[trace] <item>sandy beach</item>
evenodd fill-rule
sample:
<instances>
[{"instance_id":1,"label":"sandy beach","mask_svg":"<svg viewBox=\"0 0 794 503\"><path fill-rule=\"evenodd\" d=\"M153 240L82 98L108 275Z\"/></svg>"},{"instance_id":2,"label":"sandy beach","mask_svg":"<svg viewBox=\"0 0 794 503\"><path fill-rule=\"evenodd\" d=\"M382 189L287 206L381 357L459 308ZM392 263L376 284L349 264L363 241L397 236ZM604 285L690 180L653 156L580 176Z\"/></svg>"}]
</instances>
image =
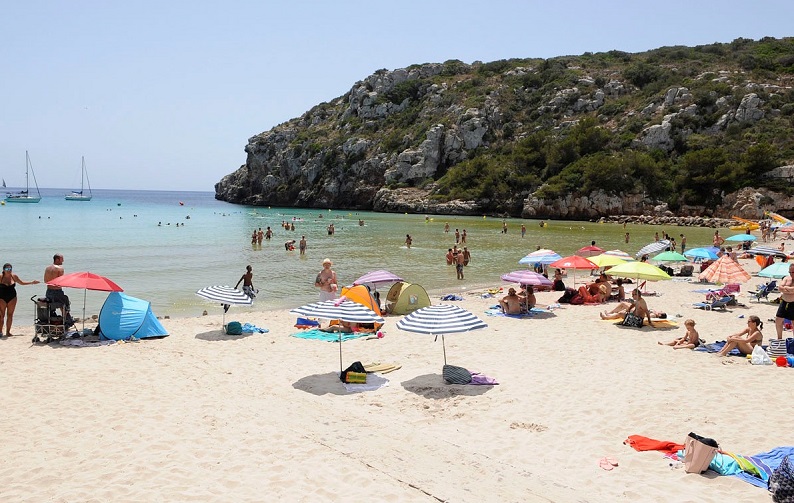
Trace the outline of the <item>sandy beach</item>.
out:
<instances>
[{"instance_id":1,"label":"sandy beach","mask_svg":"<svg viewBox=\"0 0 794 503\"><path fill-rule=\"evenodd\" d=\"M484 314L497 301L477 289L456 303L486 320L488 329L445 337L448 362L498 379L499 386L454 386L443 384L441 339L397 330L398 317L388 316L383 337L343 342L344 363L394 362L402 368L382 376L389 385L373 391L350 394L338 380L339 345L291 337L296 317L285 310L239 315L232 309L226 317L269 329L267 333L231 336L221 334L221 315L162 321L171 334L165 339L91 347L31 344L33 326L25 326L28 312L17 311L17 336L0 340L0 392L4 412L0 430L0 501L330 501L351 500L406 502L649 501L769 501L768 493L734 477L687 474L657 452L637 452L622 442L631 434L682 443L690 431L716 439L724 450L749 455L794 443L786 397L794 382L794 369L752 365L745 359L674 349L656 344L684 335L683 319L694 318L701 337L710 343L743 329L751 313L763 319L765 341L774 336L774 304L752 301L746 292L763 280L755 277L744 285L738 299L746 306L708 312L691 307L704 296L691 291L705 286L681 279L648 284L659 295L646 298L651 309L667 312L678 325L634 330L598 319L605 306L563 306L550 314L522 320ZM560 292L538 293L539 304L555 303ZM608 471L598 466L604 456L615 458L619 465ZM740 261L752 273L759 269L753 260Z\"/></svg>"}]
</instances>

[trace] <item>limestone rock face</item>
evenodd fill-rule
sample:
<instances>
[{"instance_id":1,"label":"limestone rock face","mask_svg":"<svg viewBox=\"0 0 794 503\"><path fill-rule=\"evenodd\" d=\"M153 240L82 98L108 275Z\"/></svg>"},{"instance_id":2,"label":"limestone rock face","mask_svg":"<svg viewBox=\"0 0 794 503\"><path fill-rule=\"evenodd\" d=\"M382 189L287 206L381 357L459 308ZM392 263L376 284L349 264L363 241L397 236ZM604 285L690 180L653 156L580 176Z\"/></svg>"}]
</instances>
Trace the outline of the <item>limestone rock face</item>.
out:
<instances>
[{"instance_id":1,"label":"limestone rock face","mask_svg":"<svg viewBox=\"0 0 794 503\"><path fill-rule=\"evenodd\" d=\"M734 117L736 121L745 121L754 122L764 118L764 111L759 108L763 101L755 93L751 93L744 96L738 108L737 109Z\"/></svg>"}]
</instances>

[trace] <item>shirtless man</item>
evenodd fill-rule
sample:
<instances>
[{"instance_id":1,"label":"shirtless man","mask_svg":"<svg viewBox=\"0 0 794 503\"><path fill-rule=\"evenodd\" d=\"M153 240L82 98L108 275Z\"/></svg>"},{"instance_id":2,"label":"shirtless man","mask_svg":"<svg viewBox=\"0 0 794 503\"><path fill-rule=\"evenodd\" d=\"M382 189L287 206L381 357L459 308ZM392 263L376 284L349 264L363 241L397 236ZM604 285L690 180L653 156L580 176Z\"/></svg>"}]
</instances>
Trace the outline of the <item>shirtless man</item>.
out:
<instances>
[{"instance_id":1,"label":"shirtless man","mask_svg":"<svg viewBox=\"0 0 794 503\"><path fill-rule=\"evenodd\" d=\"M320 288L320 301L332 300L337 298L338 285L336 273L331 268L333 264L329 258L325 258L322 263L323 269L317 276L315 282L315 287Z\"/></svg>"},{"instance_id":2,"label":"shirtless man","mask_svg":"<svg viewBox=\"0 0 794 503\"><path fill-rule=\"evenodd\" d=\"M462 253L463 255L463 265L467 267L471 259L471 254L469 250L464 246Z\"/></svg>"},{"instance_id":3,"label":"shirtless man","mask_svg":"<svg viewBox=\"0 0 794 503\"><path fill-rule=\"evenodd\" d=\"M775 324L778 339L782 339L784 319L794 320L794 263L789 264L789 276L784 277L778 284L778 289L781 294L780 304L776 314Z\"/></svg>"},{"instance_id":4,"label":"shirtless man","mask_svg":"<svg viewBox=\"0 0 794 503\"><path fill-rule=\"evenodd\" d=\"M523 301L516 293L515 289L511 287L508 292L508 295L504 297L500 300L500 304L503 310L507 314L520 314Z\"/></svg>"},{"instance_id":5,"label":"shirtless man","mask_svg":"<svg viewBox=\"0 0 794 503\"><path fill-rule=\"evenodd\" d=\"M64 293L61 287L48 285L45 297L48 301L62 303L63 305L62 314L64 318L68 318L70 306L69 298ZM44 274L44 280L45 284L59 277L64 275L64 269L62 265L64 261L63 255L59 253L53 256L53 264L46 267Z\"/></svg>"},{"instance_id":6,"label":"shirtless man","mask_svg":"<svg viewBox=\"0 0 794 503\"><path fill-rule=\"evenodd\" d=\"M532 285L526 285L519 296L522 302L523 308L528 312L537 305L537 301L534 293L534 289Z\"/></svg>"},{"instance_id":7,"label":"shirtless man","mask_svg":"<svg viewBox=\"0 0 794 503\"><path fill-rule=\"evenodd\" d=\"M632 302L621 302L613 309L611 311L599 313L602 320L619 319L624 318L626 314L632 312L639 317L648 319L649 326L653 326L651 319L651 313L639 290L636 289L632 291Z\"/></svg>"},{"instance_id":8,"label":"shirtless man","mask_svg":"<svg viewBox=\"0 0 794 503\"><path fill-rule=\"evenodd\" d=\"M446 256L447 265L452 265L454 260L453 252L452 248L449 248L447 253Z\"/></svg>"},{"instance_id":9,"label":"shirtless man","mask_svg":"<svg viewBox=\"0 0 794 503\"><path fill-rule=\"evenodd\" d=\"M455 256L456 267L457 279L462 281L464 278L464 271L463 273L464 265L464 256L462 252L458 252Z\"/></svg>"},{"instance_id":10,"label":"shirtless man","mask_svg":"<svg viewBox=\"0 0 794 503\"><path fill-rule=\"evenodd\" d=\"M241 282L243 283L243 292L251 299L255 298L255 290L252 281L253 274L252 271L252 266L248 265L246 268L246 272L240 278L234 288L238 288Z\"/></svg>"}]
</instances>

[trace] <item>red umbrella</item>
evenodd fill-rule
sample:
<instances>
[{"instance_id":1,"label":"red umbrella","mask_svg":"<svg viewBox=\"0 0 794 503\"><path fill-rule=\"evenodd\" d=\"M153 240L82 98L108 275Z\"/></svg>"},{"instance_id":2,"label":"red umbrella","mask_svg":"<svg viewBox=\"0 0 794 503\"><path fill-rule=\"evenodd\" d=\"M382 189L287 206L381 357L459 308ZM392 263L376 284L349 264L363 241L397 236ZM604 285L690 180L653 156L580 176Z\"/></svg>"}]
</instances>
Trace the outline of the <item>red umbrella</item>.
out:
<instances>
[{"instance_id":1,"label":"red umbrella","mask_svg":"<svg viewBox=\"0 0 794 503\"><path fill-rule=\"evenodd\" d=\"M77 272L60 276L47 283L48 286L79 288L84 289L83 326L84 330L86 298L87 290L117 292L124 291L121 287L111 280L105 277L88 272Z\"/></svg>"},{"instance_id":2,"label":"red umbrella","mask_svg":"<svg viewBox=\"0 0 794 503\"><path fill-rule=\"evenodd\" d=\"M550 268L574 269L574 285L575 283L575 270L578 269L590 270L599 268L599 266L586 258L576 255L565 257L550 264L549 264Z\"/></svg>"},{"instance_id":3,"label":"red umbrella","mask_svg":"<svg viewBox=\"0 0 794 503\"><path fill-rule=\"evenodd\" d=\"M594 245L589 245L579 249L576 253L576 255L587 257L598 255L604 252L604 250Z\"/></svg>"}]
</instances>

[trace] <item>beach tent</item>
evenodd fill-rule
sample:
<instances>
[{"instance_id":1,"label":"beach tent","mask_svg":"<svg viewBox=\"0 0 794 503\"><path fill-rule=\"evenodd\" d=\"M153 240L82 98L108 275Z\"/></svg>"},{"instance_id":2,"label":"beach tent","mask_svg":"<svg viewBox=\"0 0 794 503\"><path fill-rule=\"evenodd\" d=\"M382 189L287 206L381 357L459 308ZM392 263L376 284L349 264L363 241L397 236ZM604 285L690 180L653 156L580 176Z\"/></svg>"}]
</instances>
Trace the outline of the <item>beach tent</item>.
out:
<instances>
[{"instance_id":1,"label":"beach tent","mask_svg":"<svg viewBox=\"0 0 794 503\"><path fill-rule=\"evenodd\" d=\"M421 308L430 306L431 302L427 293L423 287L417 284L413 284L404 282L398 282L391 287L387 295L386 301L387 311L393 314L403 315L411 313Z\"/></svg>"},{"instance_id":2,"label":"beach tent","mask_svg":"<svg viewBox=\"0 0 794 503\"><path fill-rule=\"evenodd\" d=\"M347 287L343 287L340 295L352 301L362 305L375 312L379 316L383 315L377 302L373 297L368 289L363 285L356 285L358 286Z\"/></svg>"},{"instance_id":3,"label":"beach tent","mask_svg":"<svg viewBox=\"0 0 794 503\"><path fill-rule=\"evenodd\" d=\"M99 325L102 337L106 339L117 340L124 340L133 337L138 339L168 336L167 332L152 312L150 302L135 298L120 292L110 292L99 314Z\"/></svg>"}]
</instances>

